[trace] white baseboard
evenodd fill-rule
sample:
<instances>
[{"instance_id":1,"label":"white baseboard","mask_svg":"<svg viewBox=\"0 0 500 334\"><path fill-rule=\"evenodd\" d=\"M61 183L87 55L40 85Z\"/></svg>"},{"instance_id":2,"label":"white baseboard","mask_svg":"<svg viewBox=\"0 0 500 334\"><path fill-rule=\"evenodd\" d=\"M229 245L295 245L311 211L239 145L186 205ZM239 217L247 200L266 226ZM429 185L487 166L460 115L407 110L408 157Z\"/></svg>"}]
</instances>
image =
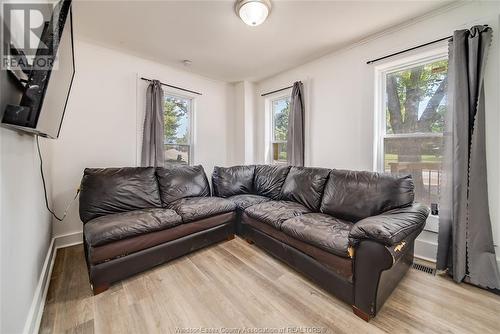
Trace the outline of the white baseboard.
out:
<instances>
[{"instance_id":1,"label":"white baseboard","mask_svg":"<svg viewBox=\"0 0 500 334\"><path fill-rule=\"evenodd\" d=\"M44 308L54 263L58 249L82 243L82 232L78 232L55 237L51 240L38 282L25 325L23 330L23 334L33 334L38 333Z\"/></svg>"},{"instance_id":2,"label":"white baseboard","mask_svg":"<svg viewBox=\"0 0 500 334\"><path fill-rule=\"evenodd\" d=\"M56 249L63 248L79 244L81 244L83 240L83 233L81 232L72 232L74 233L70 233L54 237L55 241L55 247Z\"/></svg>"},{"instance_id":3,"label":"white baseboard","mask_svg":"<svg viewBox=\"0 0 500 334\"><path fill-rule=\"evenodd\" d=\"M55 257L54 239L52 239L48 249L42 269L31 305L25 324L23 331L24 334L37 333L42 314L46 296L47 293Z\"/></svg>"}]
</instances>

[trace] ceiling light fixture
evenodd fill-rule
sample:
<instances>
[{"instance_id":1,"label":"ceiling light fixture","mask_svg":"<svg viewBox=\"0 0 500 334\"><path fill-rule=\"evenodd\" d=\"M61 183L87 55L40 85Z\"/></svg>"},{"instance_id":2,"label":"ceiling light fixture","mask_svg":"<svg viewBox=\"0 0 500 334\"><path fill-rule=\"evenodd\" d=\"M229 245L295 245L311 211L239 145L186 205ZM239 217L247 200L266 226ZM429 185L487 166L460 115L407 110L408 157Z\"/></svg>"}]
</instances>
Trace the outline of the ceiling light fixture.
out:
<instances>
[{"instance_id":1,"label":"ceiling light fixture","mask_svg":"<svg viewBox=\"0 0 500 334\"><path fill-rule=\"evenodd\" d=\"M246 24L250 26L257 26L261 24L265 21L269 14L271 10L271 4L270 0L238 0L235 6L235 10L237 14L242 20Z\"/></svg>"}]
</instances>

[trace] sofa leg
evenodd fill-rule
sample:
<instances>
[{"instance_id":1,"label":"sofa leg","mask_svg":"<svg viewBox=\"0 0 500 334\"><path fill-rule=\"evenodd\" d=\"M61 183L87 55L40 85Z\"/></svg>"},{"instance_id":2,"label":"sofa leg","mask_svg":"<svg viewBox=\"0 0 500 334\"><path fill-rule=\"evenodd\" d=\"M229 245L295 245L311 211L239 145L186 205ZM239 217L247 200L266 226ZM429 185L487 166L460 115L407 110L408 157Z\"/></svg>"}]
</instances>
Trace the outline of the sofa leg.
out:
<instances>
[{"instance_id":1,"label":"sofa leg","mask_svg":"<svg viewBox=\"0 0 500 334\"><path fill-rule=\"evenodd\" d=\"M371 319L371 315L366 313L359 309L354 305L352 305L352 309L354 314L362 319L367 322Z\"/></svg>"},{"instance_id":2,"label":"sofa leg","mask_svg":"<svg viewBox=\"0 0 500 334\"><path fill-rule=\"evenodd\" d=\"M96 286L92 284L91 285L92 290L94 295L97 295L109 289L110 285L111 284L105 283L101 284Z\"/></svg>"},{"instance_id":3,"label":"sofa leg","mask_svg":"<svg viewBox=\"0 0 500 334\"><path fill-rule=\"evenodd\" d=\"M227 241L233 240L235 237L235 235L234 234L230 234L227 238Z\"/></svg>"},{"instance_id":4,"label":"sofa leg","mask_svg":"<svg viewBox=\"0 0 500 334\"><path fill-rule=\"evenodd\" d=\"M247 238L245 238L245 240L247 243L252 245L253 243L254 245L254 241Z\"/></svg>"}]
</instances>

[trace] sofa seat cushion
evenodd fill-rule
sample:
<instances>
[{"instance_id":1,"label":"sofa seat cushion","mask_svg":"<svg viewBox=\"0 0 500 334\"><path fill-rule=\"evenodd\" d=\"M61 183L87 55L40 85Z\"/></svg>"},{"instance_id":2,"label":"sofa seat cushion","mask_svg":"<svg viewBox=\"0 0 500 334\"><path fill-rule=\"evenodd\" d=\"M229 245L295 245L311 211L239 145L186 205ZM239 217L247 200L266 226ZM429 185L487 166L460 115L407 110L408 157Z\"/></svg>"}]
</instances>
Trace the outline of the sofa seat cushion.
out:
<instances>
[{"instance_id":1,"label":"sofa seat cushion","mask_svg":"<svg viewBox=\"0 0 500 334\"><path fill-rule=\"evenodd\" d=\"M117 258L131 254L157 246L167 242L175 241L175 240L218 227L225 224L234 224L235 213L233 212L223 214L214 216L188 223L178 225L174 227L129 238L120 240L100 246L94 247L87 245L88 253L88 261L94 265L105 262L109 260Z\"/></svg>"},{"instance_id":2,"label":"sofa seat cushion","mask_svg":"<svg viewBox=\"0 0 500 334\"><path fill-rule=\"evenodd\" d=\"M255 229L267 235L272 238L296 249L314 259L332 271L352 282L353 270L353 266L352 259L333 254L313 245L290 236L282 231L280 231L269 225L260 221L250 217L244 213L241 220L244 233L248 233L250 229Z\"/></svg>"},{"instance_id":3,"label":"sofa seat cushion","mask_svg":"<svg viewBox=\"0 0 500 334\"><path fill-rule=\"evenodd\" d=\"M280 230L282 224L285 220L311 212L308 208L298 203L289 201L269 201L248 207L245 211L246 214L251 217L270 225L279 230Z\"/></svg>"},{"instance_id":4,"label":"sofa seat cushion","mask_svg":"<svg viewBox=\"0 0 500 334\"><path fill-rule=\"evenodd\" d=\"M241 195L237 195L229 197L228 200L230 200L236 205L237 209L242 210L244 210L249 207L258 204L265 202L270 201L270 199L266 197L257 195L249 194L243 194Z\"/></svg>"},{"instance_id":5,"label":"sofa seat cushion","mask_svg":"<svg viewBox=\"0 0 500 334\"><path fill-rule=\"evenodd\" d=\"M182 223L182 219L174 210L156 208L152 209L146 209L108 215L99 217L91 220L84 225L84 234L87 244L94 247L110 243L116 241L152 232L174 227Z\"/></svg>"},{"instance_id":6,"label":"sofa seat cushion","mask_svg":"<svg viewBox=\"0 0 500 334\"><path fill-rule=\"evenodd\" d=\"M284 233L292 237L322 249L338 256L349 257L348 251L349 241L349 233L353 226L350 222L332 217L328 215L319 213L311 213L295 217L287 220L283 222L281 229Z\"/></svg>"},{"instance_id":7,"label":"sofa seat cushion","mask_svg":"<svg viewBox=\"0 0 500 334\"><path fill-rule=\"evenodd\" d=\"M235 211L236 206L232 201L218 197L192 197L190 198L185 198L172 202L168 207L173 210L174 210L181 216L184 223L229 212Z\"/></svg>"}]
</instances>

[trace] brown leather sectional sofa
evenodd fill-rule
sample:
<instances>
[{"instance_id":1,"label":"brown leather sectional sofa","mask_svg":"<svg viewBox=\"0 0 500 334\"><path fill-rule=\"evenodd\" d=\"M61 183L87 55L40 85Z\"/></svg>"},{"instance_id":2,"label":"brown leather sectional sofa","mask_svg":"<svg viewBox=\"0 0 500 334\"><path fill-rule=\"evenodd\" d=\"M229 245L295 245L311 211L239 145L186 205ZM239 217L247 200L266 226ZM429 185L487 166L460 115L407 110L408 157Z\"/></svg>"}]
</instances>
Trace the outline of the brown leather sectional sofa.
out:
<instances>
[{"instance_id":1,"label":"brown leather sectional sofa","mask_svg":"<svg viewBox=\"0 0 500 334\"><path fill-rule=\"evenodd\" d=\"M429 212L428 208L414 202L413 183L409 176L399 177L376 173L271 165L215 167L212 177L212 191L202 166L162 168L128 168L86 169L82 180L80 203L80 216L84 224L84 244L90 279L94 293L102 292L115 282L211 244L233 238L235 233L285 262L352 306L355 314L368 321L375 315L412 264L414 240L422 230Z\"/></svg>"}]
</instances>

